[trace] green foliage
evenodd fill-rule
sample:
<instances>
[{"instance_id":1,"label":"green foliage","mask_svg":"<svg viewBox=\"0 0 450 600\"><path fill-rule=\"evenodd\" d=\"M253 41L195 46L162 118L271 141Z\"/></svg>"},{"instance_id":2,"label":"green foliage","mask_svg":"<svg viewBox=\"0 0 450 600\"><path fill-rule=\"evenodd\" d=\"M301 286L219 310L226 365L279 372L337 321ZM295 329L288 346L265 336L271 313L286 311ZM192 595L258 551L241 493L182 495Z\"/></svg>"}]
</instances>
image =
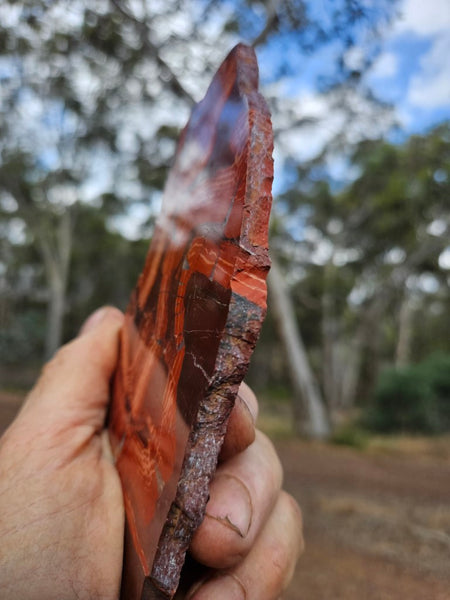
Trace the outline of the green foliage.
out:
<instances>
[{"instance_id":1,"label":"green foliage","mask_svg":"<svg viewBox=\"0 0 450 600\"><path fill-rule=\"evenodd\" d=\"M435 353L422 363L421 367L421 371L425 379L429 381L435 398L437 412L439 420L439 429L442 431L450 431L450 354L440 353Z\"/></svg>"},{"instance_id":2,"label":"green foliage","mask_svg":"<svg viewBox=\"0 0 450 600\"><path fill-rule=\"evenodd\" d=\"M421 433L438 433L450 430L450 355L437 354L430 357L425 361L417 365L400 369L388 369L380 374L372 400L365 410L362 421L365 426L374 431L389 433L398 432Z\"/></svg>"},{"instance_id":3,"label":"green foliage","mask_svg":"<svg viewBox=\"0 0 450 600\"><path fill-rule=\"evenodd\" d=\"M3 319L2 327L0 329L0 361L3 365L20 364L27 364L34 361L36 356L42 355L43 343L45 328L45 313L40 306L33 306L21 305L18 310L11 314L9 319Z\"/></svg>"},{"instance_id":4,"label":"green foliage","mask_svg":"<svg viewBox=\"0 0 450 600\"><path fill-rule=\"evenodd\" d=\"M213 69L235 41L235 33L267 52L272 45L287 43L290 52L273 52L270 73L262 73L263 83L299 71L294 46L302 52L305 62L319 48L333 43L335 50L335 74L323 79L323 88L342 94L334 85L346 82L351 89L374 57L375 45L360 43L395 13L395 2L326 1L327 11L315 11L313 1L295 0L279 3L238 1L227 11L216 0L155 3L116 3L100 0L91 6L76 0L21 2L7 1L0 5L0 53L3 63L0 115L0 251L7 250L0 258L0 290L8 292L0 300L0 360L6 362L32 361L41 355L49 295L49 268L43 269L45 251L58 259L66 248L58 242L62 217L69 212L72 235L68 276L60 276L65 286L64 340L72 337L89 311L106 302L124 307L144 260L148 241L132 242L110 228L110 219L125 215L140 201L149 209L164 183L178 132L195 97L200 97ZM394 359L400 305L406 294L413 293L422 318L414 323L409 355L418 361L434 348L448 350L445 275L437 259L447 243L444 216L450 192L450 126L445 123L426 135L414 136L399 146L380 140L362 142L348 158L358 172L352 184L343 190L330 183L321 164L298 166L298 179L277 203L281 208L273 223L273 249L286 270L303 338L318 377L333 376L337 380L322 388L338 390L353 367L359 373L361 397L369 395L379 361ZM443 370L448 358L432 358L421 368L386 377L371 406L373 427L430 431L450 427L448 380ZM273 389L269 396L277 399L277 407L285 405L286 359L270 311L248 377L254 387ZM288 99L278 95L270 99L273 111L288 128L307 124ZM360 431L349 426L335 434L337 443L363 445ZM353 72L344 55L352 45L365 51L360 73ZM430 274L437 279L437 292L429 292L415 282ZM10 234L19 223L25 227L24 241ZM344 145L347 135L345 125L338 137ZM179 28L179 17L184 10L185 28ZM397 393L393 409L389 393ZM95 206L88 206L95 189ZM348 399L336 394L335 402Z\"/></svg>"},{"instance_id":5,"label":"green foliage","mask_svg":"<svg viewBox=\"0 0 450 600\"><path fill-rule=\"evenodd\" d=\"M372 430L383 432L432 432L436 427L436 419L433 393L431 387L418 370L411 368L400 370L393 369L384 371L380 376L375 390L373 402L368 406L366 416L363 422Z\"/></svg>"},{"instance_id":6,"label":"green foliage","mask_svg":"<svg viewBox=\"0 0 450 600\"><path fill-rule=\"evenodd\" d=\"M305 62L319 48L332 44L336 54L334 74L324 85L324 89L345 81L355 84L353 71L343 58L352 46L361 47L361 39L384 23L395 13L395 1L383 0L374 8L361 1L327 2L329 19L324 22L323 11L311 10L313 3L303 0L273 3L239 0L226 10L217 0L193 0L133 3L99 0L95 3L61 0L7 0L0 4L0 56L2 63L0 117L0 292L7 291L0 300L0 329L10 356L23 357L22 332L31 337L42 335L42 327L23 321L18 311L38 311L40 324L48 314L47 332L55 331L64 316L64 339L76 331L81 319L95 306L104 302L124 305L142 263L146 243L130 242L108 229L108 218L126 216L139 202L152 212L164 183L178 133L194 100L204 92L213 70L239 37L263 50L272 44L285 43L288 37ZM298 70L290 52L276 52L265 80L273 80ZM27 250L32 246L38 259L28 260L11 233L19 223L25 230ZM272 100L274 111L295 120L289 100L277 94ZM18 275L23 265L33 272L33 282L24 287ZM65 313L55 310L58 289L63 290ZM370 63L376 45L368 45L366 63ZM30 342L28 349L36 354L40 346ZM95 208L90 215L85 207L93 200Z\"/></svg>"},{"instance_id":7,"label":"green foliage","mask_svg":"<svg viewBox=\"0 0 450 600\"><path fill-rule=\"evenodd\" d=\"M96 308L104 304L114 305L124 310L129 300L130 293L133 288L142 269L148 248L148 240L132 241L109 229L101 211L90 206L80 205L78 209L76 228L76 242L73 249L71 270L68 285L68 303L70 307L65 319L64 339L69 339L75 335L82 321Z\"/></svg>"},{"instance_id":8,"label":"green foliage","mask_svg":"<svg viewBox=\"0 0 450 600\"><path fill-rule=\"evenodd\" d=\"M361 450L365 449L368 445L369 439L368 433L363 429L354 423L347 423L335 431L331 439L334 444L352 447Z\"/></svg>"},{"instance_id":9,"label":"green foliage","mask_svg":"<svg viewBox=\"0 0 450 600\"><path fill-rule=\"evenodd\" d=\"M450 193L450 123L444 122L422 135L415 135L396 145L381 139L362 141L354 147L349 158L354 174L354 180L342 189L324 181L317 162L299 167L295 183L280 199L287 216L278 219L272 235L284 254L279 260L292 282L291 292L305 345L322 387L325 399L330 407L366 405L374 390L380 364L393 362L397 359L405 363L418 362L436 350L450 352L447 269L440 257L447 246L449 237L448 200ZM401 319L405 305L411 307L409 319ZM403 354L398 356L399 347Z\"/></svg>"},{"instance_id":10,"label":"green foliage","mask_svg":"<svg viewBox=\"0 0 450 600\"><path fill-rule=\"evenodd\" d=\"M348 219L348 240L351 244L357 239L368 260L375 260L383 257L394 245L408 253L422 245L430 244L430 239L425 232L427 225L444 214L450 191L450 146L449 141L450 123L443 123L424 136L413 136L402 145L393 145L379 140L363 142L357 146L353 156L353 163L361 168L361 174L348 189L338 198L339 208L348 216L360 214L360 218Z\"/></svg>"}]
</instances>

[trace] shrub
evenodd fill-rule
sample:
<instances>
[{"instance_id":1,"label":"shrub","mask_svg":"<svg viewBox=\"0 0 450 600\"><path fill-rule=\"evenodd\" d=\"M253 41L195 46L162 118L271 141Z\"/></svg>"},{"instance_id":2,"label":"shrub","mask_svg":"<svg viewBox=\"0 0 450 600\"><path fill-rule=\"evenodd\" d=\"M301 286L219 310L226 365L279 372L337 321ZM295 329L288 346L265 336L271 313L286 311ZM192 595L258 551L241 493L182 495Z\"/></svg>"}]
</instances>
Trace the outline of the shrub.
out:
<instances>
[{"instance_id":1,"label":"shrub","mask_svg":"<svg viewBox=\"0 0 450 600\"><path fill-rule=\"evenodd\" d=\"M433 390L435 396L439 421L439 427L440 431L450 431L450 354L441 353L437 353L430 356L427 360L422 363L421 368L423 375L429 382Z\"/></svg>"},{"instance_id":2,"label":"shrub","mask_svg":"<svg viewBox=\"0 0 450 600\"><path fill-rule=\"evenodd\" d=\"M362 418L364 426L375 431L388 433L393 432L434 433L450 431L450 355L442 354L437 354L431 356L421 364L401 369L388 369L381 373L372 399L365 411Z\"/></svg>"},{"instance_id":3,"label":"shrub","mask_svg":"<svg viewBox=\"0 0 450 600\"><path fill-rule=\"evenodd\" d=\"M351 423L347 423L336 430L333 435L331 440L334 444L348 446L361 450L366 448L368 444L368 437L367 433L355 424Z\"/></svg>"}]
</instances>

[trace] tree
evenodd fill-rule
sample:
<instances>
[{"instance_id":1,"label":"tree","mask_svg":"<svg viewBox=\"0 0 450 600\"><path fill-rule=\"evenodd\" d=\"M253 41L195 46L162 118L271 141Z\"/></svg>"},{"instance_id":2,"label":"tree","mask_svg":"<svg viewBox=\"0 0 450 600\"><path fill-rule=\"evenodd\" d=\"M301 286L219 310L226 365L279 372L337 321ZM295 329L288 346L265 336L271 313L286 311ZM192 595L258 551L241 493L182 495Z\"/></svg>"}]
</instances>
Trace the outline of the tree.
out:
<instances>
[{"instance_id":1,"label":"tree","mask_svg":"<svg viewBox=\"0 0 450 600\"><path fill-rule=\"evenodd\" d=\"M23 180L27 182L26 202L6 175L0 183L6 198L13 198L18 208L3 218L20 218L38 244L46 274L49 303L47 355L60 343L74 238L80 235L73 220L74 206L103 196L116 210L144 198L148 215L152 213L174 146L174 139L193 101L201 96L213 70L238 38L254 44L262 55L272 52L271 70L263 73L263 83L272 85L293 75L308 56L325 48L332 49L332 67L317 75L321 88L355 120L356 96L372 100L361 84L361 76L377 52L376 33L395 12L395 3L386 0L372 3L344 0L338 3L328 0L318 10L316 3L300 0L256 2L252 0L233 2L170 0L161 4L101 0L91 7L80 0L37 1L9 2L0 5L0 38L2 102L0 125L0 162L5 176L16 156L23 164ZM280 149L287 148L301 127L311 122L292 100L266 89L272 104ZM284 44L290 52L278 52L277 44ZM109 209L99 201L99 210Z\"/></svg>"},{"instance_id":2,"label":"tree","mask_svg":"<svg viewBox=\"0 0 450 600\"><path fill-rule=\"evenodd\" d=\"M300 434L320 439L328 438L330 431L330 427L316 378L310 366L308 358L298 325L290 297L285 288L284 278L277 263L273 261L269 277L269 287L271 294L272 310L284 343L287 363L293 387L294 399L293 405L295 430Z\"/></svg>"},{"instance_id":3,"label":"tree","mask_svg":"<svg viewBox=\"0 0 450 600\"><path fill-rule=\"evenodd\" d=\"M361 248L362 256L369 264L377 265L384 280L372 294L372 305L379 304L384 311L395 302L395 323L397 331L394 359L398 364L408 364L412 358L413 324L414 305L428 293L424 278L439 290L446 277L439 265L439 256L446 246L450 224L446 215L446 205L449 192L450 146L450 132L448 124L442 124L428 134L421 136L413 136L402 145L397 146L383 143L361 144L355 154L355 159L362 172L342 199L347 210L355 212L357 200L363 193L368 212L359 225L358 235L363 243ZM356 232L349 230L348 244Z\"/></svg>"},{"instance_id":4,"label":"tree","mask_svg":"<svg viewBox=\"0 0 450 600\"><path fill-rule=\"evenodd\" d=\"M303 235L295 244L284 242L291 266L302 267L303 272L297 284L300 322L311 322L317 324L313 330L304 329L309 350L316 348L320 357L316 362L317 371L321 373L322 386L329 408L334 411L353 405L357 396L368 399L376 381L380 361L403 363L422 359L436 346L446 350L449 343L435 330L434 342L415 348L420 321L432 323L434 311L439 311L441 323L448 303L447 275L440 263L440 257L448 244L449 223L446 206L450 188L450 132L448 122L424 135L412 137L401 144L391 144L382 140L364 141L357 145L352 154L352 165L357 174L349 185L339 191L333 191L327 181L305 184L301 194L296 187L287 192L283 198L293 231L300 231L291 224L295 218L302 221ZM305 310L302 298L306 295L316 298L316 303Z\"/></svg>"}]
</instances>

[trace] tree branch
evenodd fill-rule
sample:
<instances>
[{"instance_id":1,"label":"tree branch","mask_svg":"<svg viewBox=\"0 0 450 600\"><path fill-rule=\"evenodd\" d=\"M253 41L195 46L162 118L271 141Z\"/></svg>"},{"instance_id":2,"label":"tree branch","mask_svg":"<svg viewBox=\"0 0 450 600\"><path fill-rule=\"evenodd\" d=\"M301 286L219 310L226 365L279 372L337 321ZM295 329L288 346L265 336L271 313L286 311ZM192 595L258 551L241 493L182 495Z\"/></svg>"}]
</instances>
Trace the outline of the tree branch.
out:
<instances>
[{"instance_id":1,"label":"tree branch","mask_svg":"<svg viewBox=\"0 0 450 600\"><path fill-rule=\"evenodd\" d=\"M279 19L278 14L279 0L272 0L269 4L267 19L263 29L250 44L255 48L265 42L270 34L274 29L278 23Z\"/></svg>"},{"instance_id":2,"label":"tree branch","mask_svg":"<svg viewBox=\"0 0 450 600\"><path fill-rule=\"evenodd\" d=\"M114 6L127 20L133 22L138 29L143 46L153 55L162 72L159 77L165 86L167 82L163 75L166 74L170 80L170 84L174 92L179 96L183 98L192 106L195 104L195 99L182 84L167 62L160 56L159 48L151 42L150 35L150 29L146 22L140 20L125 8L120 0L110 0Z\"/></svg>"}]
</instances>

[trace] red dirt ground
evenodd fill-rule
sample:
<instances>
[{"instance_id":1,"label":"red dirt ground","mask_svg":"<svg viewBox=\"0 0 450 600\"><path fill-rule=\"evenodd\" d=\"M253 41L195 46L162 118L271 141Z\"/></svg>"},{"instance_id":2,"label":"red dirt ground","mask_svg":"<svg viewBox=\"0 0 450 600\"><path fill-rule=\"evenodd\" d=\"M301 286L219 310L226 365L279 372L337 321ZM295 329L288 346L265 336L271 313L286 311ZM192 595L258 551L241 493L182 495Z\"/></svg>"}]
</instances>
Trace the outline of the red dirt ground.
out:
<instances>
[{"instance_id":1,"label":"red dirt ground","mask_svg":"<svg viewBox=\"0 0 450 600\"><path fill-rule=\"evenodd\" d=\"M414 455L395 457L373 453L365 453L329 445L310 444L294 440L276 443L285 469L285 486L296 498L302 507L305 525L306 550L298 565L293 582L283 598L288 600L450 600L450 465L447 458L426 458Z\"/></svg>"},{"instance_id":2,"label":"red dirt ground","mask_svg":"<svg viewBox=\"0 0 450 600\"><path fill-rule=\"evenodd\" d=\"M306 550L299 563L292 583L282 600L450 600L450 452L425 456L417 451L395 456L380 452L363 452L329 445L313 444L297 440L275 442L285 469L285 486L294 496L302 507L305 525ZM0 392L0 435L20 407L21 396Z\"/></svg>"}]
</instances>

